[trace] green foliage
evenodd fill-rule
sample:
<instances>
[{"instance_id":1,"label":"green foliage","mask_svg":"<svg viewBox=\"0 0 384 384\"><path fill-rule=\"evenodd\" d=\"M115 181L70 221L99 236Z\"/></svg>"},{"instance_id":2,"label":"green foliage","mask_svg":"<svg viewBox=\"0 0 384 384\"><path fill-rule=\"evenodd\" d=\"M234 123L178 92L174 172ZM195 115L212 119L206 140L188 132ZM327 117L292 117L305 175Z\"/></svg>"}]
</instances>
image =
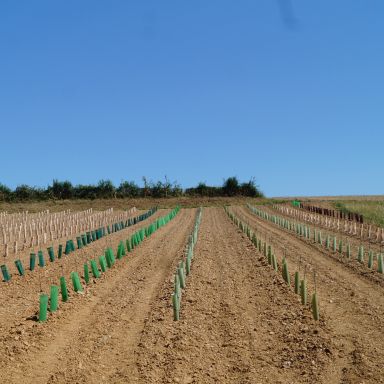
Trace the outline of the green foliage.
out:
<instances>
[{"instance_id":1,"label":"green foliage","mask_svg":"<svg viewBox=\"0 0 384 384\"><path fill-rule=\"evenodd\" d=\"M211 186L207 186L205 182L200 182L197 187L186 189L185 194L191 196L200 196L209 197L224 196L231 197L236 196L259 197L265 197L256 185L254 177L250 181L246 182L240 184L236 177L230 177L224 180L222 187Z\"/></svg>"},{"instance_id":2,"label":"green foliage","mask_svg":"<svg viewBox=\"0 0 384 384\"><path fill-rule=\"evenodd\" d=\"M51 185L46 188L31 187L25 184L19 185L13 191L6 186L0 183L0 201L21 201L44 200L52 199L57 200L82 199L89 199L132 198L145 197L162 198L186 196L216 197L225 196L229 197L234 196L263 197L255 183L254 179L240 184L236 177L230 177L226 179L221 187L209 186L202 182L196 187L183 190L181 186L176 181L171 183L166 175L164 181L148 181L146 177L143 177L143 187L139 187L134 181L122 181L117 189L111 180L101 180L95 185L91 184L85 185L80 184L74 186L69 180L61 181L54 179Z\"/></svg>"}]
</instances>

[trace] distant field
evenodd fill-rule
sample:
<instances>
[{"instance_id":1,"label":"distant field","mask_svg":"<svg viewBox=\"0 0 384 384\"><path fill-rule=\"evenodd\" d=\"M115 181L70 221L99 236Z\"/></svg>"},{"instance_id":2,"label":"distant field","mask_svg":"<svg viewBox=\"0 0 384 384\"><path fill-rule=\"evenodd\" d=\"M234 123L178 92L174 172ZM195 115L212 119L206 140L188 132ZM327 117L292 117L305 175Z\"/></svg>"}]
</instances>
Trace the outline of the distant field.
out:
<instances>
[{"instance_id":1,"label":"distant field","mask_svg":"<svg viewBox=\"0 0 384 384\"><path fill-rule=\"evenodd\" d=\"M14 202L10 203L4 202L0 202L0 211L15 212L27 211L32 212L37 212L45 210L49 210L52 212L61 211L69 209L76 211L92 208L96 210L104 210L112 207L116 209L126 209L134 206L140 209L149 209L150 207L157 206L160 208L171 208L177 205L187 208L203 206L243 205L249 202L253 204L259 204L271 201L270 199L234 197L183 197L173 198L155 198L109 199L101 199L89 200L85 199L77 200L52 200L32 202L31 201L23 202Z\"/></svg>"}]
</instances>

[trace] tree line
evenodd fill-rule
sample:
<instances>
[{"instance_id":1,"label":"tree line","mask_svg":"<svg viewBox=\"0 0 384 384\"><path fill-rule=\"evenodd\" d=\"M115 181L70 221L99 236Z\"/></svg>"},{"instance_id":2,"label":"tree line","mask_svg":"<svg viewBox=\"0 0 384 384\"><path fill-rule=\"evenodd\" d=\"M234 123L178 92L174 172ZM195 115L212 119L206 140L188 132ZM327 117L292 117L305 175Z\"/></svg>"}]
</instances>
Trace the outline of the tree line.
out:
<instances>
[{"instance_id":1,"label":"tree line","mask_svg":"<svg viewBox=\"0 0 384 384\"><path fill-rule=\"evenodd\" d=\"M230 177L225 179L222 186L210 186L205 183L201 182L195 187L184 189L176 182L170 182L167 177L164 181L148 181L146 177L143 177L143 186L138 185L132 181L122 181L117 188L110 180L100 180L97 184L81 185L74 185L69 181L62 181L54 180L47 188L33 187L23 184L18 186L13 190L5 185L0 183L0 201L12 201L47 200L54 199L59 200L84 199L134 198L143 197L165 198L169 197L192 196L212 197L225 196L236 196L263 197L263 195L256 185L254 178L247 182L240 183L236 177Z\"/></svg>"}]
</instances>

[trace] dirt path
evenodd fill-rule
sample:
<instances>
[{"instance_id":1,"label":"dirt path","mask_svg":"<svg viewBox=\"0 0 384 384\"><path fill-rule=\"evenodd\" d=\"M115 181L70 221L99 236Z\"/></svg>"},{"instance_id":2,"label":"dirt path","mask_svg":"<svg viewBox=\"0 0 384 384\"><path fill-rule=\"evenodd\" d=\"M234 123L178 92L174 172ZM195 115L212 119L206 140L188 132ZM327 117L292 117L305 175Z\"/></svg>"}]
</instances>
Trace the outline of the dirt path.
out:
<instances>
[{"instance_id":1,"label":"dirt path","mask_svg":"<svg viewBox=\"0 0 384 384\"><path fill-rule=\"evenodd\" d=\"M323 251L303 242L293 234L286 232L269 222L263 220L254 215L245 207L237 207L232 210L261 235L271 236L277 254L281 257L285 249L291 271L297 270L299 266L299 260L302 260L301 269L305 264L317 272L317 287L321 302L321 307L335 336L335 342L340 352L338 356L342 365L334 378L334 382L349 383L380 383L384 382L382 366L384 359L384 340L381 323L384 316L384 301L383 288L359 273L346 267ZM312 278L308 283L313 287Z\"/></svg>"},{"instance_id":2,"label":"dirt path","mask_svg":"<svg viewBox=\"0 0 384 384\"><path fill-rule=\"evenodd\" d=\"M17 383L135 383L138 377L134 352L145 324L145 319L149 314L160 287L183 252L188 235L191 230L195 210L182 210L169 224L155 233L104 275L102 281L90 286L84 296L73 297L59 312L55 318L44 324L16 324L6 346L12 346L1 355L1 363L0 378L2 382Z\"/></svg>"},{"instance_id":3,"label":"dirt path","mask_svg":"<svg viewBox=\"0 0 384 384\"><path fill-rule=\"evenodd\" d=\"M138 360L143 383L221 383L313 383L322 382L327 383L328 372L333 372L333 350L329 330L323 322L315 323L308 309L300 305L298 298L283 282L281 278L266 264L264 257L259 255L248 239L230 222L222 208L204 208L191 274L187 281L187 288L182 296L181 321L172 322L172 309L169 303L173 284L168 282L164 286L149 319L143 333L138 354Z\"/></svg>"}]
</instances>

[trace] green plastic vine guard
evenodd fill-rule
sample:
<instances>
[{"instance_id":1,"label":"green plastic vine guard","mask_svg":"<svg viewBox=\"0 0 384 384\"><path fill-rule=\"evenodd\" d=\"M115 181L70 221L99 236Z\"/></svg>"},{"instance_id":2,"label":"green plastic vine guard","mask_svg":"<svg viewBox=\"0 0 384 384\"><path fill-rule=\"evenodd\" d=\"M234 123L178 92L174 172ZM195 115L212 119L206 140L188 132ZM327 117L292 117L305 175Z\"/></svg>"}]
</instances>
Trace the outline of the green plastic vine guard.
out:
<instances>
[{"instance_id":1,"label":"green plastic vine guard","mask_svg":"<svg viewBox=\"0 0 384 384\"><path fill-rule=\"evenodd\" d=\"M39 322L45 322L47 319L48 299L48 295L46 294L41 294L40 297L39 317Z\"/></svg>"},{"instance_id":2,"label":"green plastic vine guard","mask_svg":"<svg viewBox=\"0 0 384 384\"><path fill-rule=\"evenodd\" d=\"M58 308L58 298L59 290L58 286L54 285L52 285L50 289L50 312L55 312Z\"/></svg>"},{"instance_id":3,"label":"green plastic vine guard","mask_svg":"<svg viewBox=\"0 0 384 384\"><path fill-rule=\"evenodd\" d=\"M109 247L107 250L108 253L110 257L111 262L112 260L112 265L114 265L116 261L112 248Z\"/></svg>"},{"instance_id":4,"label":"green plastic vine guard","mask_svg":"<svg viewBox=\"0 0 384 384\"><path fill-rule=\"evenodd\" d=\"M109 269L110 268L111 268L113 264L112 260L110 256L110 254L106 249L105 254L106 263Z\"/></svg>"},{"instance_id":5,"label":"green plastic vine guard","mask_svg":"<svg viewBox=\"0 0 384 384\"><path fill-rule=\"evenodd\" d=\"M178 271L177 272L175 275L174 286L175 295L176 294L180 302L181 298L181 292L180 281Z\"/></svg>"},{"instance_id":6,"label":"green plastic vine guard","mask_svg":"<svg viewBox=\"0 0 384 384\"><path fill-rule=\"evenodd\" d=\"M347 245L347 258L350 259L351 257L351 247L349 243Z\"/></svg>"},{"instance_id":7,"label":"green plastic vine guard","mask_svg":"<svg viewBox=\"0 0 384 384\"><path fill-rule=\"evenodd\" d=\"M178 268L178 273L179 277L180 285L182 289L185 289L185 282L184 273L184 269L182 263L184 262L181 262Z\"/></svg>"},{"instance_id":8,"label":"green plastic vine guard","mask_svg":"<svg viewBox=\"0 0 384 384\"><path fill-rule=\"evenodd\" d=\"M71 241L69 240L66 241L65 252L64 250L65 255L66 255L70 254L72 250Z\"/></svg>"},{"instance_id":9,"label":"green plastic vine guard","mask_svg":"<svg viewBox=\"0 0 384 384\"><path fill-rule=\"evenodd\" d=\"M89 268L88 263L84 263L84 279L87 285L88 284L89 284L90 279L89 272Z\"/></svg>"},{"instance_id":10,"label":"green plastic vine guard","mask_svg":"<svg viewBox=\"0 0 384 384\"><path fill-rule=\"evenodd\" d=\"M48 247L47 249L49 257L50 262L53 262L55 259L53 247Z\"/></svg>"},{"instance_id":11,"label":"green plastic vine guard","mask_svg":"<svg viewBox=\"0 0 384 384\"><path fill-rule=\"evenodd\" d=\"M19 260L15 260L15 264L20 276L24 276L24 268L22 264L21 260L17 259Z\"/></svg>"},{"instance_id":12,"label":"green plastic vine guard","mask_svg":"<svg viewBox=\"0 0 384 384\"><path fill-rule=\"evenodd\" d=\"M296 294L300 294L300 278L299 273L297 270L295 273L295 292Z\"/></svg>"},{"instance_id":13,"label":"green plastic vine guard","mask_svg":"<svg viewBox=\"0 0 384 384\"><path fill-rule=\"evenodd\" d=\"M333 238L333 252L336 252L337 250L337 239L335 235Z\"/></svg>"},{"instance_id":14,"label":"green plastic vine guard","mask_svg":"<svg viewBox=\"0 0 384 384\"><path fill-rule=\"evenodd\" d=\"M174 321L178 321L179 319L179 311L180 305L178 297L176 293L173 293L172 295L173 311L173 315Z\"/></svg>"},{"instance_id":15,"label":"green plastic vine guard","mask_svg":"<svg viewBox=\"0 0 384 384\"><path fill-rule=\"evenodd\" d=\"M44 258L43 253L40 249L38 252L39 265L40 267L44 267L45 266L45 262Z\"/></svg>"},{"instance_id":16,"label":"green plastic vine guard","mask_svg":"<svg viewBox=\"0 0 384 384\"><path fill-rule=\"evenodd\" d=\"M272 266L275 271L278 271L277 259L274 253L272 255Z\"/></svg>"},{"instance_id":17,"label":"green plastic vine guard","mask_svg":"<svg viewBox=\"0 0 384 384\"><path fill-rule=\"evenodd\" d=\"M343 251L343 243L341 238L339 242L339 246L338 250L341 255Z\"/></svg>"},{"instance_id":18,"label":"green plastic vine guard","mask_svg":"<svg viewBox=\"0 0 384 384\"><path fill-rule=\"evenodd\" d=\"M370 250L368 254L368 268L370 268L370 270L373 266L374 255L372 250Z\"/></svg>"},{"instance_id":19,"label":"green plastic vine guard","mask_svg":"<svg viewBox=\"0 0 384 384\"><path fill-rule=\"evenodd\" d=\"M129 239L127 239L126 242L127 251L130 252L131 252L131 245Z\"/></svg>"},{"instance_id":20,"label":"green plastic vine guard","mask_svg":"<svg viewBox=\"0 0 384 384\"><path fill-rule=\"evenodd\" d=\"M0 266L2 273L4 281L7 282L11 279L11 277L8 270L7 266L5 264Z\"/></svg>"},{"instance_id":21,"label":"green plastic vine guard","mask_svg":"<svg viewBox=\"0 0 384 384\"><path fill-rule=\"evenodd\" d=\"M383 263L383 254L380 253L378 256L378 269L377 269L379 273L383 274L384 273L383 266L384 268Z\"/></svg>"},{"instance_id":22,"label":"green plastic vine guard","mask_svg":"<svg viewBox=\"0 0 384 384\"><path fill-rule=\"evenodd\" d=\"M100 256L99 258L99 262L101 269L103 273L106 272L107 268L107 266L106 261L104 256Z\"/></svg>"},{"instance_id":23,"label":"green plastic vine guard","mask_svg":"<svg viewBox=\"0 0 384 384\"><path fill-rule=\"evenodd\" d=\"M360 263L363 263L364 259L364 249L362 245L361 245L358 250L358 256L357 258Z\"/></svg>"},{"instance_id":24,"label":"green plastic vine guard","mask_svg":"<svg viewBox=\"0 0 384 384\"><path fill-rule=\"evenodd\" d=\"M314 320L318 321L319 319L319 308L317 294L313 292L311 304L312 308L312 312Z\"/></svg>"},{"instance_id":25,"label":"green plastic vine guard","mask_svg":"<svg viewBox=\"0 0 384 384\"><path fill-rule=\"evenodd\" d=\"M91 260L90 262L92 274L93 274L94 278L98 278L100 277L100 273L98 269L97 264L95 260Z\"/></svg>"},{"instance_id":26,"label":"green plastic vine guard","mask_svg":"<svg viewBox=\"0 0 384 384\"><path fill-rule=\"evenodd\" d=\"M186 259L186 274L188 275L190 274L191 262L190 258L188 256Z\"/></svg>"},{"instance_id":27,"label":"green plastic vine guard","mask_svg":"<svg viewBox=\"0 0 384 384\"><path fill-rule=\"evenodd\" d=\"M290 286L290 277L288 267L288 263L286 259L284 257L282 264L282 272L283 278L287 284L288 285Z\"/></svg>"},{"instance_id":28,"label":"green plastic vine guard","mask_svg":"<svg viewBox=\"0 0 384 384\"><path fill-rule=\"evenodd\" d=\"M77 238L76 236L77 244L78 249L81 249L83 246L81 237L78 236Z\"/></svg>"},{"instance_id":29,"label":"green plastic vine guard","mask_svg":"<svg viewBox=\"0 0 384 384\"><path fill-rule=\"evenodd\" d=\"M59 244L58 249L58 258L60 259L62 256L63 248L62 244Z\"/></svg>"},{"instance_id":30,"label":"green plastic vine guard","mask_svg":"<svg viewBox=\"0 0 384 384\"><path fill-rule=\"evenodd\" d=\"M304 279L302 280L301 281L300 287L301 299L301 303L304 305L308 304L307 303L307 293L306 280Z\"/></svg>"},{"instance_id":31,"label":"green plastic vine guard","mask_svg":"<svg viewBox=\"0 0 384 384\"><path fill-rule=\"evenodd\" d=\"M74 290L75 292L79 292L83 291L83 289L81 285L79 276L77 272L71 272L71 277L73 285Z\"/></svg>"},{"instance_id":32,"label":"green plastic vine guard","mask_svg":"<svg viewBox=\"0 0 384 384\"><path fill-rule=\"evenodd\" d=\"M68 300L68 292L66 284L65 278L66 277L62 276L60 278L60 288L62 297L62 301L65 302Z\"/></svg>"},{"instance_id":33,"label":"green plastic vine guard","mask_svg":"<svg viewBox=\"0 0 384 384\"><path fill-rule=\"evenodd\" d=\"M30 271L33 271L35 267L36 261L36 257L35 253L30 253L30 263L29 267Z\"/></svg>"},{"instance_id":34,"label":"green plastic vine guard","mask_svg":"<svg viewBox=\"0 0 384 384\"><path fill-rule=\"evenodd\" d=\"M117 259L121 259L123 257L122 252L121 246L119 243L117 250Z\"/></svg>"}]
</instances>

